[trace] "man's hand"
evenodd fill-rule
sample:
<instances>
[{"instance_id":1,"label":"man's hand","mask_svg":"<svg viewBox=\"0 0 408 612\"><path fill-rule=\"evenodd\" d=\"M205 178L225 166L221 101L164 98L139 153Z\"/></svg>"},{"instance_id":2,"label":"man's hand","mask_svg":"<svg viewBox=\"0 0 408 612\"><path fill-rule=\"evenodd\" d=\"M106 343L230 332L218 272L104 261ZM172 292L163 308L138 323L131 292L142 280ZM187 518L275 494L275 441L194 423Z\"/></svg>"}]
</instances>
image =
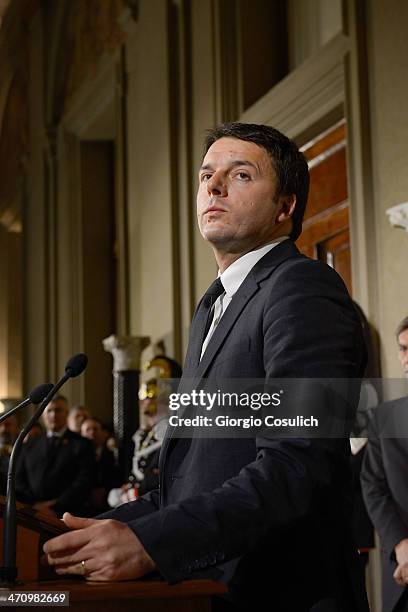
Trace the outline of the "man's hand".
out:
<instances>
[{"instance_id":1,"label":"man's hand","mask_svg":"<svg viewBox=\"0 0 408 612\"><path fill-rule=\"evenodd\" d=\"M125 524L111 519L103 520L80 518L65 512L63 519L66 525L74 530L52 539L45 543L44 551L47 555L48 564L53 565L57 574L75 574L84 575L87 580L98 581L110 581L134 579L142 576L155 569L155 563L146 552L141 543L133 531Z\"/></svg>"},{"instance_id":2,"label":"man's hand","mask_svg":"<svg viewBox=\"0 0 408 612\"><path fill-rule=\"evenodd\" d=\"M396 581L400 586L404 586L408 584L408 538L405 538L398 543L395 547L395 553L398 565L397 569L395 571L393 576Z\"/></svg>"},{"instance_id":3,"label":"man's hand","mask_svg":"<svg viewBox=\"0 0 408 612\"><path fill-rule=\"evenodd\" d=\"M53 507L56 503L56 499L47 501L39 502L38 502L33 505L33 508L43 513L51 515L55 517L57 516L57 515L53 509Z\"/></svg>"}]
</instances>

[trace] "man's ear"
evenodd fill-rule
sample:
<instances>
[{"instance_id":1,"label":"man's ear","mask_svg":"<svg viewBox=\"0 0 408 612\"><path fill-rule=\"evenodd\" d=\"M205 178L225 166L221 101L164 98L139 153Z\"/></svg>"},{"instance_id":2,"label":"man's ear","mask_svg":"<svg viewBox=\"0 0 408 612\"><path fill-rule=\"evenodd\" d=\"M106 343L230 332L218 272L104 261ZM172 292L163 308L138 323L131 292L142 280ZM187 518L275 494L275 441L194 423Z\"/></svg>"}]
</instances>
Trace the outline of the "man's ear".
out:
<instances>
[{"instance_id":1,"label":"man's ear","mask_svg":"<svg viewBox=\"0 0 408 612\"><path fill-rule=\"evenodd\" d=\"M296 194L291 194L289 195L284 195L279 198L279 203L278 214L276 218L276 224L284 223L286 221L291 218L295 210L296 204Z\"/></svg>"}]
</instances>

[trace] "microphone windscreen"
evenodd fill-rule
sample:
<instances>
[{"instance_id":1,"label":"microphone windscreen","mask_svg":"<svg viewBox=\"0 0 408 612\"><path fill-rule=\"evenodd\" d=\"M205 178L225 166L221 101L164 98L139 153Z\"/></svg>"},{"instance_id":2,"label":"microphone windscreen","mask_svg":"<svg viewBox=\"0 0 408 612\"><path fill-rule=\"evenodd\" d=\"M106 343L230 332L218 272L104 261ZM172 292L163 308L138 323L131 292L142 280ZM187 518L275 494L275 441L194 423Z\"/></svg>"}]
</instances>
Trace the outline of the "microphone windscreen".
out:
<instances>
[{"instance_id":1,"label":"microphone windscreen","mask_svg":"<svg viewBox=\"0 0 408 612\"><path fill-rule=\"evenodd\" d=\"M88 363L88 359L86 355L82 353L79 353L69 359L66 365L65 370L66 374L70 377L75 377L81 374L85 369Z\"/></svg>"},{"instance_id":2,"label":"microphone windscreen","mask_svg":"<svg viewBox=\"0 0 408 612\"><path fill-rule=\"evenodd\" d=\"M50 383L44 383L46 384L41 384L37 386L30 392L29 397L33 404L38 404L42 402L49 393L50 393L54 386Z\"/></svg>"}]
</instances>

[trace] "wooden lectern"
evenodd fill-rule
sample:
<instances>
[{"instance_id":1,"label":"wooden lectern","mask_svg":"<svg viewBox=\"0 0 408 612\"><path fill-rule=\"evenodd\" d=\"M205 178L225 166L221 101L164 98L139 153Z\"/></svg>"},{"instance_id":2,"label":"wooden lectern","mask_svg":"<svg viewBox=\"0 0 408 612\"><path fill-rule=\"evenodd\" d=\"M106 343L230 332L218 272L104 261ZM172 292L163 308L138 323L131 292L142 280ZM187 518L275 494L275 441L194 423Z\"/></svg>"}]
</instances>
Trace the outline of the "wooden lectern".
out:
<instances>
[{"instance_id":1,"label":"wooden lectern","mask_svg":"<svg viewBox=\"0 0 408 612\"><path fill-rule=\"evenodd\" d=\"M15 591L68 591L70 595L70 609L76 612L99 610L110 612L128 612L137 610L137 612L211 612L211 596L226 593L226 588L220 583L204 580L193 580L171 585L161 580L143 580L124 582L87 582L82 578L62 579L49 567L41 563L43 545L47 540L69 530L61 520L34 510L31 506L17 504L17 560L19 584L15 587ZM3 555L3 522L2 518L6 499L0 495L0 548L1 560ZM64 607L47 606L47 610L58 610L63 611ZM16 608L22 610L27 608Z\"/></svg>"},{"instance_id":2,"label":"wooden lectern","mask_svg":"<svg viewBox=\"0 0 408 612\"><path fill-rule=\"evenodd\" d=\"M33 581L52 580L58 578L54 571L49 567L41 563L42 551L43 544L49 539L69 530L65 525L62 520L40 512L29 506L17 502L17 553L18 581ZM6 498L0 495L0 565L2 565L3 553L3 514L6 502Z\"/></svg>"}]
</instances>

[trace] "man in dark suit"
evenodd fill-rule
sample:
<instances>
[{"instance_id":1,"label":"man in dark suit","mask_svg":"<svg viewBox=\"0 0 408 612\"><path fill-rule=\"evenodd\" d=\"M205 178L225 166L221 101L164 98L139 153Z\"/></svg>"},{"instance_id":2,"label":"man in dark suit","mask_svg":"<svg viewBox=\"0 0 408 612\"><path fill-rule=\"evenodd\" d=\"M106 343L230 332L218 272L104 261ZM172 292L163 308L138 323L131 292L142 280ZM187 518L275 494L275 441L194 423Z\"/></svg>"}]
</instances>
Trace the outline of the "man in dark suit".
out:
<instances>
[{"instance_id":1,"label":"man in dark suit","mask_svg":"<svg viewBox=\"0 0 408 612\"><path fill-rule=\"evenodd\" d=\"M81 435L91 441L94 447L95 459L95 474L89 494L86 506L86 512L87 516L94 516L110 509L107 499L109 491L114 487L118 487L122 481L119 469L113 452L106 447L106 440L101 421L94 417L88 417L82 422L81 429Z\"/></svg>"},{"instance_id":2,"label":"man in dark suit","mask_svg":"<svg viewBox=\"0 0 408 612\"><path fill-rule=\"evenodd\" d=\"M408 537L408 489L406 476L408 460L408 398L403 398L381 404L374 412L371 422L368 442L361 475L362 489L368 512L374 525L380 536L382 547L382 612L408 612L408 606ZM404 373L408 378L408 316L399 325L396 332L400 362Z\"/></svg>"},{"instance_id":3,"label":"man in dark suit","mask_svg":"<svg viewBox=\"0 0 408 612\"><path fill-rule=\"evenodd\" d=\"M62 515L64 511L77 512L82 512L91 487L94 475L94 452L92 443L67 428L68 405L64 396L58 396L49 403L44 412L44 422L47 432L29 440L23 447L17 469L16 488L19 501L31 504L37 509L53 515Z\"/></svg>"},{"instance_id":4,"label":"man in dark suit","mask_svg":"<svg viewBox=\"0 0 408 612\"><path fill-rule=\"evenodd\" d=\"M155 569L170 582L201 577L223 580L228 589L226 609L262 609L269 600L271 610L293 612L359 612L367 610L364 589L360 579L356 547L352 542L350 524L349 440L247 438L243 439L178 438L170 433L164 442L160 460L160 489L108 513L99 522L65 515L66 524L77 530L48 542L44 549L60 573L82 573L93 580L135 578ZM364 351L360 325L343 282L331 268L300 255L293 242L300 235L309 182L307 164L295 144L271 127L228 123L211 131L206 142L206 151L199 174L197 209L200 232L213 248L220 274L199 304L193 319L181 387L188 385L188 379L211 379L339 378L358 377L364 366ZM102 547L109 547L110 558L101 553Z\"/></svg>"}]
</instances>

